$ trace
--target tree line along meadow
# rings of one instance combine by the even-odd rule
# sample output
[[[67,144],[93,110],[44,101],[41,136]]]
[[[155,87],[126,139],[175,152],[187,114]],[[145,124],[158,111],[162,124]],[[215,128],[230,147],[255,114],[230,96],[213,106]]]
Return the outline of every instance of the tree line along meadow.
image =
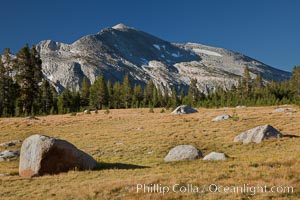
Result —
[[[103,76],[98,76],[92,86],[86,76],[83,79],[80,91],[71,88],[67,85],[62,93],[58,94],[56,90],[43,75],[42,70],[42,62],[39,55],[34,45],[31,49],[27,44],[17,53],[15,58],[12,58],[9,48],[5,49],[4,54],[0,60],[0,116],[5,117],[39,115],[62,114],[94,109],[142,108],[147,107],[151,109],[155,107],[174,108],[179,105],[184,104],[196,107],[230,107],[239,105],[256,106],[264,106],[286,104],[300,104],[300,66],[295,66],[290,80],[278,82],[272,81],[267,82],[263,80],[261,74],[257,74],[255,79],[251,79],[249,68],[245,68],[243,76],[239,80],[237,85],[233,85],[230,89],[225,90],[221,87],[216,88],[213,92],[206,94],[201,93],[197,86],[197,79],[192,79],[187,92],[183,89],[179,91],[174,87],[171,92],[166,86],[162,90],[156,87],[151,79],[146,85],[131,84],[128,75],[125,75],[123,81],[113,83],[109,80],[105,80]]]

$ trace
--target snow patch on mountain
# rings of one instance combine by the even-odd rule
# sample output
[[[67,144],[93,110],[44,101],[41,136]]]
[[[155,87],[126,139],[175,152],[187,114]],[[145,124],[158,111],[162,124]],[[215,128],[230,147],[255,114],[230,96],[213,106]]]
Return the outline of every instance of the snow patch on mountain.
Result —
[[[222,55],[216,52],[211,51],[203,49],[195,48],[191,49],[196,53],[202,53],[208,55],[222,57]]]
[[[160,50],[160,46],[156,44],[153,44],[154,47],[158,50]]]

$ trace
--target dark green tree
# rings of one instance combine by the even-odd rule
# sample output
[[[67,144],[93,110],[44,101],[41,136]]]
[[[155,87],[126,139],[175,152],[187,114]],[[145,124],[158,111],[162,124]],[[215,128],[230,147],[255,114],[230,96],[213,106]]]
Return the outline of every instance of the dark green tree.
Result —
[[[290,81],[291,87],[291,88],[294,93],[295,97],[299,97],[300,95],[300,66],[296,66],[293,68],[292,77]]]
[[[250,68],[246,67],[244,69],[242,82],[243,92],[247,98],[248,97],[249,97],[251,93],[252,86],[252,82],[249,69]]]
[[[54,105],[53,104],[53,95],[51,86],[48,81],[44,79],[41,86],[41,112],[48,115],[49,113],[50,115],[51,110]]]
[[[122,97],[123,105],[126,107],[124,108],[129,108],[131,104],[132,96],[132,90],[130,82],[128,75],[127,73],[124,77],[124,78],[122,86]]]
[[[99,76],[91,87],[90,90],[90,105],[98,109],[103,109],[103,108],[108,106],[108,90],[103,76]]]
[[[83,79],[82,84],[80,96],[81,97],[80,106],[84,108],[88,107],[89,105],[90,89],[91,85],[89,80],[88,80],[86,76]]]

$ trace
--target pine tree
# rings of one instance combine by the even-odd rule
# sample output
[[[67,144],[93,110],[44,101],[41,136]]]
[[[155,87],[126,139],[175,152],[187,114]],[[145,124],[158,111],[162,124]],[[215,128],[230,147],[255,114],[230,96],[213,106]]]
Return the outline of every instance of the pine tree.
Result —
[[[20,99],[19,97],[20,114],[24,115],[35,114],[39,100],[39,83],[41,82],[42,78],[41,64],[42,64],[41,60],[34,46],[30,50],[27,44],[26,46],[17,53],[16,60],[14,68],[15,68],[17,72],[16,77],[17,81],[20,86]]]
[[[112,108],[113,106],[113,86],[110,80],[108,80],[107,83],[108,97],[108,108]]]
[[[58,113],[63,114],[69,113],[71,111],[72,105],[72,96],[71,92],[69,88],[69,85],[67,85],[64,90],[60,95],[58,99]]]
[[[4,65],[2,61],[2,57],[0,55],[0,117],[3,116],[4,110],[5,93],[5,70]]]
[[[242,85],[245,96],[248,97],[250,96],[252,87],[251,88],[252,84],[251,86],[252,83],[249,69],[248,67],[245,67],[244,70],[242,82]]]
[[[141,105],[141,103],[143,99],[143,91],[141,85],[137,85],[135,84],[134,86],[132,100],[132,107],[139,108]]]
[[[293,68],[292,77],[290,81],[291,87],[291,88],[294,93],[295,97],[299,97],[300,95],[300,66],[296,66]]]
[[[190,106],[194,106],[196,103],[197,102],[199,101],[200,97],[200,92],[198,88],[197,87],[197,79],[191,79],[191,81],[188,92],[188,103]]]
[[[90,105],[98,109],[103,109],[103,108],[108,106],[108,93],[107,86],[103,77],[104,76],[99,76],[94,83],[90,88]]]
[[[174,86],[172,90],[171,105],[172,109],[174,109],[178,106],[179,102],[179,101],[176,88]]]
[[[126,107],[124,108],[129,108],[129,107],[131,104],[132,90],[129,79],[128,75],[127,73],[124,77],[123,83],[122,86],[122,97],[123,105]]]
[[[144,90],[144,105],[149,105],[149,104],[153,105],[153,90],[155,87],[154,82],[151,80],[150,79],[147,83],[147,84]]]
[[[51,109],[53,106],[53,95],[52,91],[51,86],[47,80],[43,80],[41,87],[41,109],[42,113],[49,115],[51,111]]]
[[[162,101],[161,106],[166,107],[168,107],[169,97],[169,90],[166,84],[163,88],[163,97]]]
[[[14,116],[15,114],[15,107],[16,99],[18,95],[18,91],[19,87],[17,83],[14,82],[13,77],[13,62],[11,56],[10,49],[6,47],[5,52],[3,57],[4,59],[5,75],[4,81],[5,85],[4,92],[5,90],[4,107],[4,115],[7,116]]]
[[[115,82],[113,86],[113,106],[115,109],[118,108],[123,108],[121,96],[122,94],[122,87],[120,83],[121,82]]]
[[[90,81],[86,78],[88,77],[84,77],[82,83],[81,91],[81,95],[80,95],[81,97],[80,106],[84,108],[88,107],[89,105],[90,88],[91,86]]]

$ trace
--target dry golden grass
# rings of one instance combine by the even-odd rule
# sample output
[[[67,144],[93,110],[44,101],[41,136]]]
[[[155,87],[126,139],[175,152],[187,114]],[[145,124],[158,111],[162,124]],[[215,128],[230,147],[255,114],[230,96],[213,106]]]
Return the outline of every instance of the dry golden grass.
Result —
[[[270,124],[285,134],[300,136],[300,112],[291,115],[284,113],[272,113],[275,107],[249,107],[240,109],[229,108],[215,109],[199,109],[199,113],[179,116],[170,115],[170,111],[161,114],[159,109],[155,109],[155,113],[149,113],[147,109],[112,110],[106,115],[103,110],[96,114],[86,115],[80,114],[76,116],[64,115],[41,117],[37,120],[28,120],[21,118],[6,118],[0,119],[0,143],[15,139],[24,139],[30,135],[38,133],[65,139],[90,154],[101,163],[100,169],[93,171],[73,171],[56,175],[48,175],[30,179],[18,177],[18,159],[4,162],[0,162],[0,173],[9,173],[14,176],[0,177],[0,199],[253,199],[300,199],[300,150],[299,137],[267,140],[259,144],[249,144],[245,145],[233,142],[233,138],[241,132],[259,125]],[[140,184],[159,184],[170,186],[177,184],[183,185],[192,184],[201,188],[212,183],[228,186],[256,185],[279,186],[293,186],[294,193],[263,193],[252,195],[245,193],[211,193],[207,191],[203,193],[176,193],[170,192],[164,195],[157,193],[137,193],[135,185]],[[199,148],[204,155],[213,151],[224,152],[231,157],[225,161],[217,162],[209,162],[200,160],[169,163],[164,163],[163,159],[171,148],[180,144],[190,144]],[[232,114],[235,109],[240,119],[212,122],[211,119],[220,114]],[[8,148],[20,150],[20,145]],[[0,151],[6,149],[1,146]]]

